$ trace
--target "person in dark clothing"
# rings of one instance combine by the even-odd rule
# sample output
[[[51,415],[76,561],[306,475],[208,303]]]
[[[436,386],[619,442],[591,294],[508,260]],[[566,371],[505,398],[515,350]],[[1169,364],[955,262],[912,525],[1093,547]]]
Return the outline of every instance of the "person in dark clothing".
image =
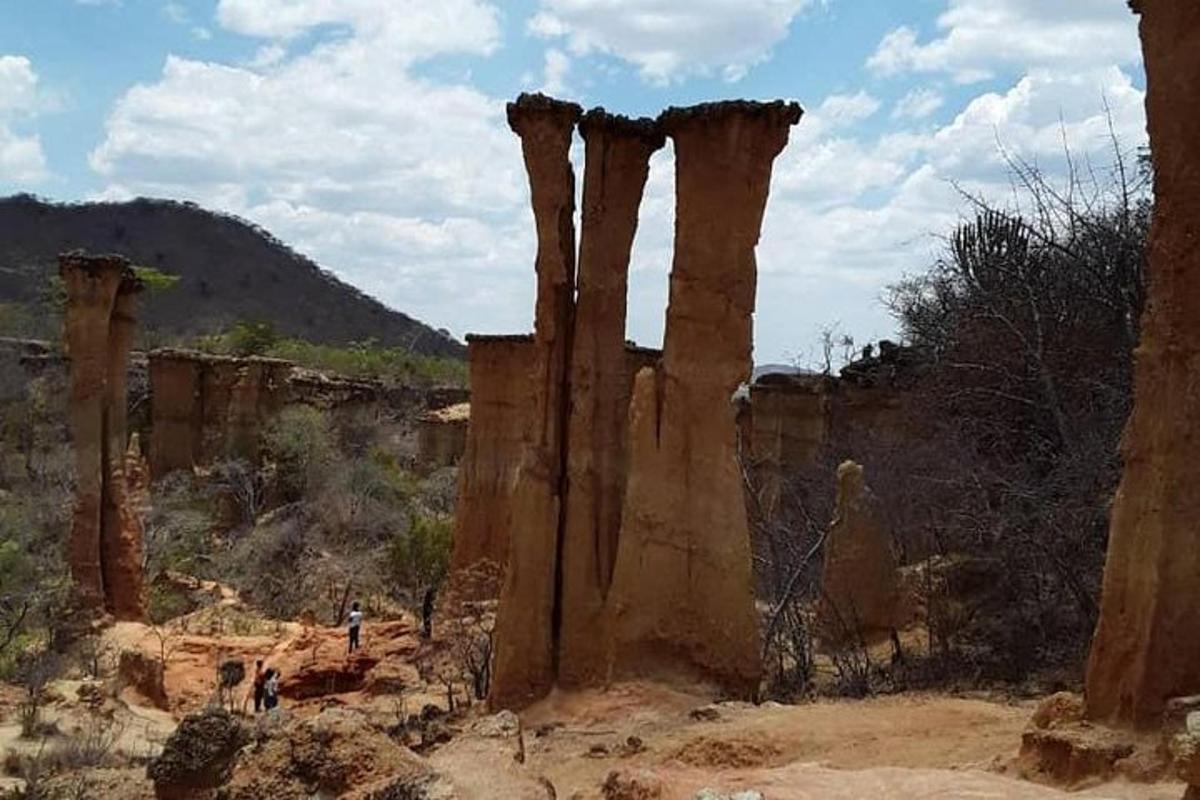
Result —
[[[360,604],[357,601],[352,604],[352,608],[349,614],[348,639],[349,639],[348,652],[352,653],[361,647],[360,641],[361,637],[361,628],[363,620],[363,613],[360,608]]]
[[[436,597],[436,589],[430,586],[426,591],[424,595],[422,607],[422,637],[428,640],[431,636],[432,630],[432,619],[434,611],[434,605]]]
[[[269,668],[265,673],[264,690],[264,709],[269,712],[278,706],[279,679],[280,675],[279,671],[273,668]]]
[[[264,699],[266,676],[264,669],[264,663],[261,659],[256,661],[255,672],[252,687],[254,710],[256,714],[261,713]]]

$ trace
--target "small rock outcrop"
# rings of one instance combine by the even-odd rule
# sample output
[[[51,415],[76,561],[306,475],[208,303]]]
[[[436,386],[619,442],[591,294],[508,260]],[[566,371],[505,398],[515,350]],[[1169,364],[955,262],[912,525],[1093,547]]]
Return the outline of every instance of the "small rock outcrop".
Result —
[[[818,605],[817,626],[823,640],[831,644],[859,637],[867,638],[890,631],[897,623],[897,607],[899,599],[899,574],[886,519],[880,503],[866,482],[863,467],[848,460],[838,467],[835,513],[824,547],[821,599]]]
[[[1177,736],[1170,742],[1170,751],[1173,761],[1173,772],[1177,778],[1186,783],[1188,787],[1182,800],[1200,800],[1200,736],[1189,732]]]
[[[425,413],[419,418],[417,428],[418,452],[418,463],[425,469],[436,469],[457,464],[465,451],[471,405],[467,403],[460,403],[452,406],[434,409]]]
[[[313,797],[330,797],[363,799],[369,797],[405,797],[398,789],[430,773],[429,767],[421,758],[370,725],[364,714],[332,707],[310,719],[286,721],[281,728],[269,731],[240,755],[222,795],[229,800],[306,800]]]
[[[1200,393],[1194,389],[1200,357],[1200,116],[1200,6],[1190,0],[1146,0],[1140,4],[1141,34],[1147,77],[1146,109],[1154,171],[1155,206],[1148,251],[1148,297],[1135,364],[1135,402],[1122,439],[1123,474],[1113,505],[1100,613],[1087,671],[1086,694],[1089,718],[1112,723],[1147,727],[1157,725],[1169,697],[1200,694],[1200,639],[1196,635],[1196,614],[1200,604],[1200,496],[1190,488],[1200,454]]]
[[[160,800],[197,800],[211,796],[212,792],[226,784],[231,777],[237,754],[250,740],[249,733],[236,717],[224,709],[212,708],[199,713],[186,716],[167,740],[161,755],[148,765],[147,774],[154,784],[156,797]]]
[[[67,562],[83,607],[108,612],[120,619],[142,619],[145,612],[142,570],[142,533],[140,520],[130,506],[125,475],[125,455],[128,444],[126,374],[135,325],[136,294],[143,288],[127,260],[120,256],[92,255],[76,252],[60,256],[60,271],[67,297],[64,319],[64,339],[70,366],[69,415],[73,437],[76,466],[76,500],[67,547]]]

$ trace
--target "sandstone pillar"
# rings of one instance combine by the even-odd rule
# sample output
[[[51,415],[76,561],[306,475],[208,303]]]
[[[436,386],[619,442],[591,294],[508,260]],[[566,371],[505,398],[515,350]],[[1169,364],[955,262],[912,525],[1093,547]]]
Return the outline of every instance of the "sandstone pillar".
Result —
[[[568,688],[601,684],[605,678],[604,639],[598,634],[603,622],[603,607],[615,561],[625,484],[627,423],[630,388],[625,341],[628,267],[651,156],[665,141],[654,120],[631,120],[596,109],[584,116],[579,128],[586,145],[578,293],[573,334],[569,381],[571,397],[567,444],[567,501],[562,541],[561,630],[559,648],[558,684]]]
[[[801,113],[798,105],[732,102],[669,110],[659,118],[664,131],[674,140],[677,169],[675,250],[661,370],[643,369],[636,378],[630,410],[630,465],[617,563],[608,599],[611,616],[611,674],[617,678],[638,676],[693,679],[714,683],[735,695],[748,696],[756,690],[760,672],[758,623],[754,605],[750,545],[743,486],[738,467],[733,393],[751,374],[751,318],[757,285],[755,255],[773,164]]]
[[[64,340],[70,363],[70,416],[76,464],[76,500],[67,547],[67,561],[82,606],[93,611],[107,610],[122,619],[140,619],[144,613],[141,566],[142,537],[139,520],[128,503],[124,466],[127,438],[127,400],[126,379],[129,353],[135,330],[135,297],[141,286],[127,260],[119,256],[94,256],[76,252],[60,256],[60,271],[67,297],[64,319]]]
[[[852,461],[846,461],[838,467],[835,515],[825,542],[821,597],[817,612],[817,626],[824,643],[835,645],[861,637],[869,639],[888,632],[894,627],[899,596],[897,565],[886,520],[879,502],[865,481],[863,467]]]
[[[513,509],[508,564],[498,612],[491,703],[498,708],[515,707],[545,694],[554,683],[559,539],[561,525],[567,403],[569,395],[567,375],[574,310],[575,263],[574,204],[574,175],[569,156],[572,134],[582,112],[578,106],[537,95],[523,95],[508,107],[508,123],[521,139],[537,233],[537,291],[534,343],[529,385],[533,424],[530,439],[524,448]]]
[[[1196,466],[1200,461],[1200,268],[1200,5],[1192,0],[1140,0],[1141,32],[1147,79],[1146,109],[1154,168],[1155,205],[1149,252],[1149,288],[1135,370],[1135,404],[1122,441],[1124,471],[1113,507],[1100,617],[1090,656],[1086,685],[1087,711],[1093,719],[1140,726],[1157,724],[1168,697],[1200,694],[1200,637],[1196,636],[1200,599],[1200,497],[1194,487]]]
[[[118,619],[139,620],[145,614],[142,566],[142,532],[140,519],[131,509],[125,472],[125,458],[128,445],[126,380],[130,352],[136,328],[136,294],[143,288],[137,279],[128,273],[121,282],[111,315],[107,339],[108,371],[106,387],[104,460],[105,464],[101,535],[101,557],[106,609]]]
[[[513,497],[523,444],[531,434],[530,369],[535,342],[528,336],[468,336],[470,407],[466,447],[459,465],[456,517],[451,572],[461,572],[486,559],[503,568],[507,560]]]
[[[71,253],[60,257],[60,275],[65,286],[64,343],[70,363],[69,415],[73,438],[76,469],[76,499],[67,546],[67,562],[81,602],[86,607],[98,610],[104,606],[104,584],[101,563],[101,539],[106,461],[106,408],[109,398],[108,384],[110,367],[108,345],[110,321],[118,292],[128,273],[128,263],[122,258]]]

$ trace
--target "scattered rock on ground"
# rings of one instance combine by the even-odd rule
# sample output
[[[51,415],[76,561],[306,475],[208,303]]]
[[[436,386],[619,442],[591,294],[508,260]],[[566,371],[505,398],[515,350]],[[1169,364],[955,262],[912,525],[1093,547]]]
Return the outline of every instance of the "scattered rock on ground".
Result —
[[[1068,692],[1058,692],[1042,700],[1035,711],[1032,720],[1034,726],[1039,729],[1050,729],[1079,722],[1084,718],[1084,702],[1082,697],[1076,694]]]
[[[602,791],[604,800],[659,800],[663,795],[664,788],[661,780],[652,773],[642,770],[621,770],[609,772],[602,787]]]

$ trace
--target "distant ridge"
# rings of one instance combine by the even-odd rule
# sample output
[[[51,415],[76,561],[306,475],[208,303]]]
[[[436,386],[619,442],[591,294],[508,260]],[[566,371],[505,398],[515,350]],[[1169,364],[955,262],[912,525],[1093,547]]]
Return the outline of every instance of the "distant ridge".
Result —
[[[342,281],[253,223],[235,216],[208,211],[193,203],[140,198],[129,202],[57,204],[26,194],[0,199],[0,302],[35,303],[42,295],[50,277],[57,273],[56,255],[71,249],[121,253],[139,264],[181,277],[173,288],[146,296],[140,316],[145,327],[167,335],[190,336],[221,331],[242,320],[270,322],[280,334],[323,344],[341,345],[372,339],[385,346],[404,347],[421,354],[464,358],[466,348],[453,338],[383,304]]]

